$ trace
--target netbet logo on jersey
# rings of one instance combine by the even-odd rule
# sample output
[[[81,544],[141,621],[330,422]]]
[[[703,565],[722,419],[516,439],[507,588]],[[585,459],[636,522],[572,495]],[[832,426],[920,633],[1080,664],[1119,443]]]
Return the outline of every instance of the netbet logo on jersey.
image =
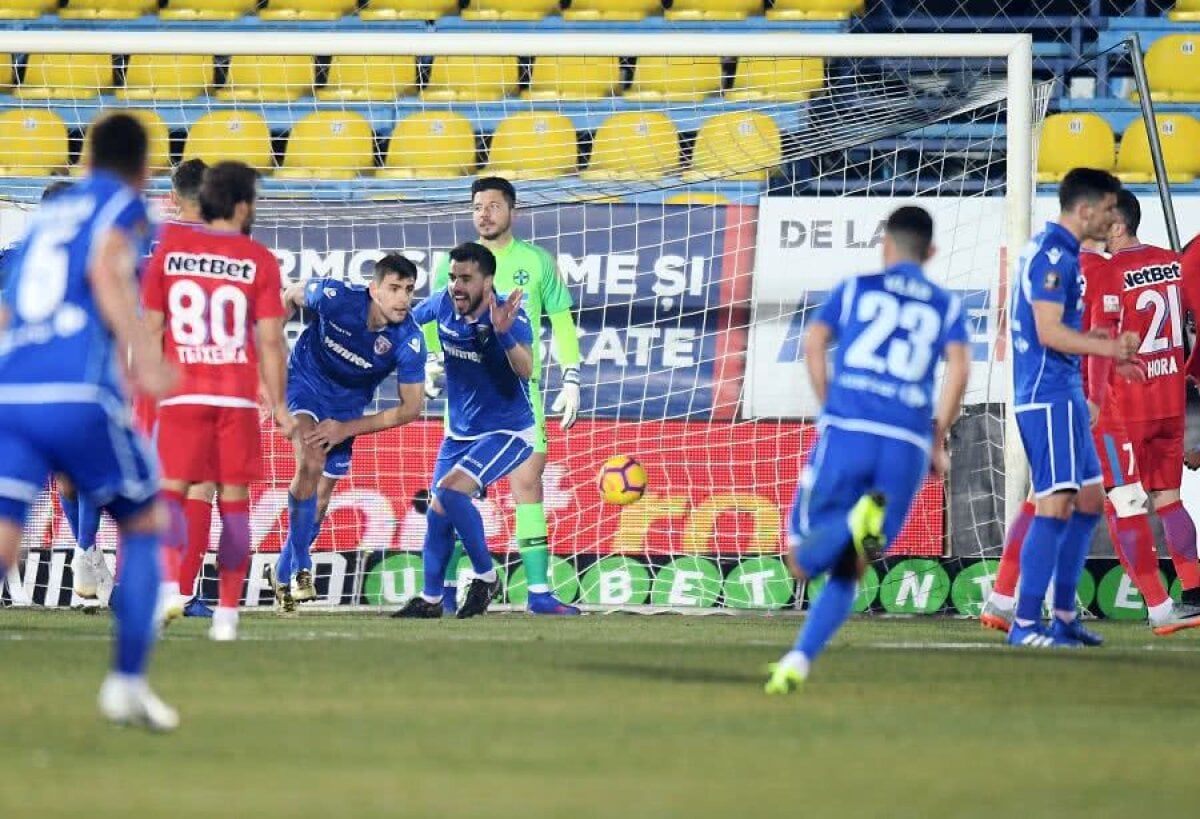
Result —
[[[1173,262],[1169,264],[1153,265],[1125,272],[1124,277],[1124,290],[1133,290],[1142,287],[1166,283],[1178,282],[1182,280],[1180,262]]]
[[[237,259],[219,255],[203,253],[172,252],[167,254],[164,265],[165,275],[195,276],[240,282],[249,284],[254,282],[256,271],[255,261],[244,259]]]

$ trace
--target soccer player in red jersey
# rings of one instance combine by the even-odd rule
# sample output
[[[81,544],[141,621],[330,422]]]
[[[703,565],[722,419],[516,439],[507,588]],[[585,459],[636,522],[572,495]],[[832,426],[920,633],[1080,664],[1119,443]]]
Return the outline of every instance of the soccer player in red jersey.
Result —
[[[1180,498],[1184,450],[1187,369],[1184,354],[1184,313],[1187,301],[1180,258],[1172,251],[1140,243],[1137,233],[1141,215],[1137,198],[1125,191],[1118,198],[1118,215],[1108,241],[1112,258],[1107,266],[1109,287],[1103,298],[1120,300],[1120,330],[1136,332],[1141,339],[1138,353],[1145,375],[1145,383],[1113,378],[1111,395],[1132,444],[1132,458],[1164,528],[1168,550],[1183,589],[1183,603],[1200,607],[1200,564],[1197,560],[1196,527]]]
[[[160,403],[158,447],[163,471],[163,496],[170,516],[165,544],[180,549],[187,538],[183,501],[190,486],[210,480],[218,483],[222,531],[218,549],[219,601],[209,633],[212,640],[236,640],[239,599],[250,557],[249,484],[262,476],[262,463],[257,399],[260,376],[273,415],[282,433],[290,437],[296,425],[285,404],[286,363],[280,269],[271,251],[249,237],[255,210],[257,172],[240,162],[222,162],[206,170],[198,196],[204,225],[178,227],[155,249],[143,281],[143,305],[148,323],[162,341],[163,354],[184,372],[179,386]]]

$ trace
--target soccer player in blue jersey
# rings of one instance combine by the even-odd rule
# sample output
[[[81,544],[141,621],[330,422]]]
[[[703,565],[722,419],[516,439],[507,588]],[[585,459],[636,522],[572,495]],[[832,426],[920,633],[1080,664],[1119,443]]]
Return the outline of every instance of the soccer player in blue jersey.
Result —
[[[153,618],[159,583],[160,510],[157,505],[158,479],[156,458],[130,425],[122,370],[127,365],[136,387],[151,395],[162,395],[170,388],[173,376],[138,317],[135,272],[150,230],[142,193],[147,177],[147,135],[135,118],[119,114],[106,117],[89,129],[89,175],[35,213],[11,267],[0,317],[0,471],[0,574],[16,559],[28,511],[52,470],[66,474],[80,493],[108,511],[120,528],[122,559],[113,605],[116,617],[113,667],[100,690],[99,707],[106,719],[169,731],[178,725],[178,715],[151,691],[144,676],[155,633]]]
[[[310,549],[329,504],[335,483],[349,473],[354,438],[404,425],[418,417],[423,405],[426,349],[422,332],[411,316],[411,303],[417,276],[415,264],[399,254],[389,254],[376,263],[372,280],[366,288],[348,285],[332,279],[314,280],[288,287],[283,300],[289,309],[307,308],[314,317],[297,342],[288,361],[288,407],[300,425],[293,439],[296,469],[288,494],[289,531],[271,579],[278,611],[287,615],[296,611],[296,603],[315,599]],[[399,404],[381,412],[363,415],[379,384],[396,372]]]
[[[799,482],[789,521],[790,559],[793,575],[802,582],[829,573],[828,581],[813,604],[792,650],[773,666],[765,689],[768,694],[784,694],[801,687],[813,662],[851,612],[857,582],[874,552],[885,551],[897,536],[931,464],[940,472],[948,466],[943,440],[959,411],[969,375],[970,356],[961,304],[957,298],[925,277],[922,266],[933,254],[933,222],[923,208],[908,206],[893,211],[885,225],[882,272],[852,277],[838,284],[810,324],[805,341],[806,364],[815,394],[823,406],[818,422],[820,435]],[[934,382],[937,365],[946,358],[945,381],[934,413]],[[835,343],[832,381],[829,377],[827,355]]]
[[[529,469],[541,467],[528,459],[534,450],[536,423],[528,384],[534,371],[532,325],[521,307],[523,292],[519,287],[503,298],[494,289],[496,258],[483,244],[465,243],[450,251],[449,286],[432,294],[413,311],[418,325],[435,322],[445,355],[447,430],[434,467],[423,554],[423,591],[392,616],[419,618],[441,618],[443,586],[457,531],[475,573],[457,616],[460,620],[485,613],[500,584],[487,546],[482,518],[471,499],[496,481],[528,464]],[[514,479],[514,502],[527,500],[518,496]]]
[[[1130,360],[1139,342],[1136,333],[1124,333],[1115,339],[1082,334],[1083,297],[1078,256],[1082,240],[1104,241],[1114,220],[1119,181],[1105,171],[1078,167],[1066,174],[1059,187],[1060,216],[1029,242],[1020,259],[1018,277],[1012,292],[1009,317],[1013,343],[1014,408],[1021,438],[1030,465],[1036,510],[1023,544],[1017,608],[1008,639],[1010,645],[1041,648],[1101,645],[1102,637],[1083,627],[1076,615],[1076,593],[1094,529],[1100,519],[1104,504],[1103,475],[1090,430],[1093,409],[1083,392],[1080,356],[1088,355]],[[1047,629],[1041,625],[1041,610],[1052,575],[1054,579],[1052,625]]]

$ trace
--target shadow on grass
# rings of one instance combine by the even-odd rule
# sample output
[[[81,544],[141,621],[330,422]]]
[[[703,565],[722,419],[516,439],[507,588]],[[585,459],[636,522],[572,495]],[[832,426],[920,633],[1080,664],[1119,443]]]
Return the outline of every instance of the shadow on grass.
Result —
[[[761,683],[767,678],[765,670],[758,672],[736,671],[727,669],[711,668],[666,667],[659,665],[619,662],[586,662],[569,665],[568,668],[590,674],[674,683],[732,684]]]

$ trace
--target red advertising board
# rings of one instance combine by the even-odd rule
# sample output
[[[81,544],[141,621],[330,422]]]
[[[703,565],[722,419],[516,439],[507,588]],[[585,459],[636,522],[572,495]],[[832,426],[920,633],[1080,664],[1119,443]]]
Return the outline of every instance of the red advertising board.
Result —
[[[566,434],[551,425],[545,499],[553,550],[560,554],[697,554],[735,556],[780,553],[785,541],[786,521],[803,458],[815,440],[815,428],[808,424],[760,422],[734,423],[581,421]],[[421,548],[425,519],[412,508],[412,497],[427,484],[442,435],[441,423],[427,420],[358,440],[354,449],[352,474],[337,485],[327,520],[314,546],[319,550]],[[256,549],[277,552],[285,535],[287,486],[294,471],[290,444],[269,429],[265,434],[269,473],[273,478],[252,488],[252,521]],[[892,554],[939,556],[943,552],[943,483],[932,479],[924,487]],[[629,507],[618,507],[602,503],[597,488],[597,471],[605,459],[614,454],[633,455],[646,466],[650,487],[645,497]],[[490,544],[498,551],[513,543],[513,503],[506,482],[499,483],[479,502]],[[68,542],[70,536],[59,511],[45,506],[32,517],[29,546]],[[101,546],[113,545],[113,528],[107,521],[101,532]]]

